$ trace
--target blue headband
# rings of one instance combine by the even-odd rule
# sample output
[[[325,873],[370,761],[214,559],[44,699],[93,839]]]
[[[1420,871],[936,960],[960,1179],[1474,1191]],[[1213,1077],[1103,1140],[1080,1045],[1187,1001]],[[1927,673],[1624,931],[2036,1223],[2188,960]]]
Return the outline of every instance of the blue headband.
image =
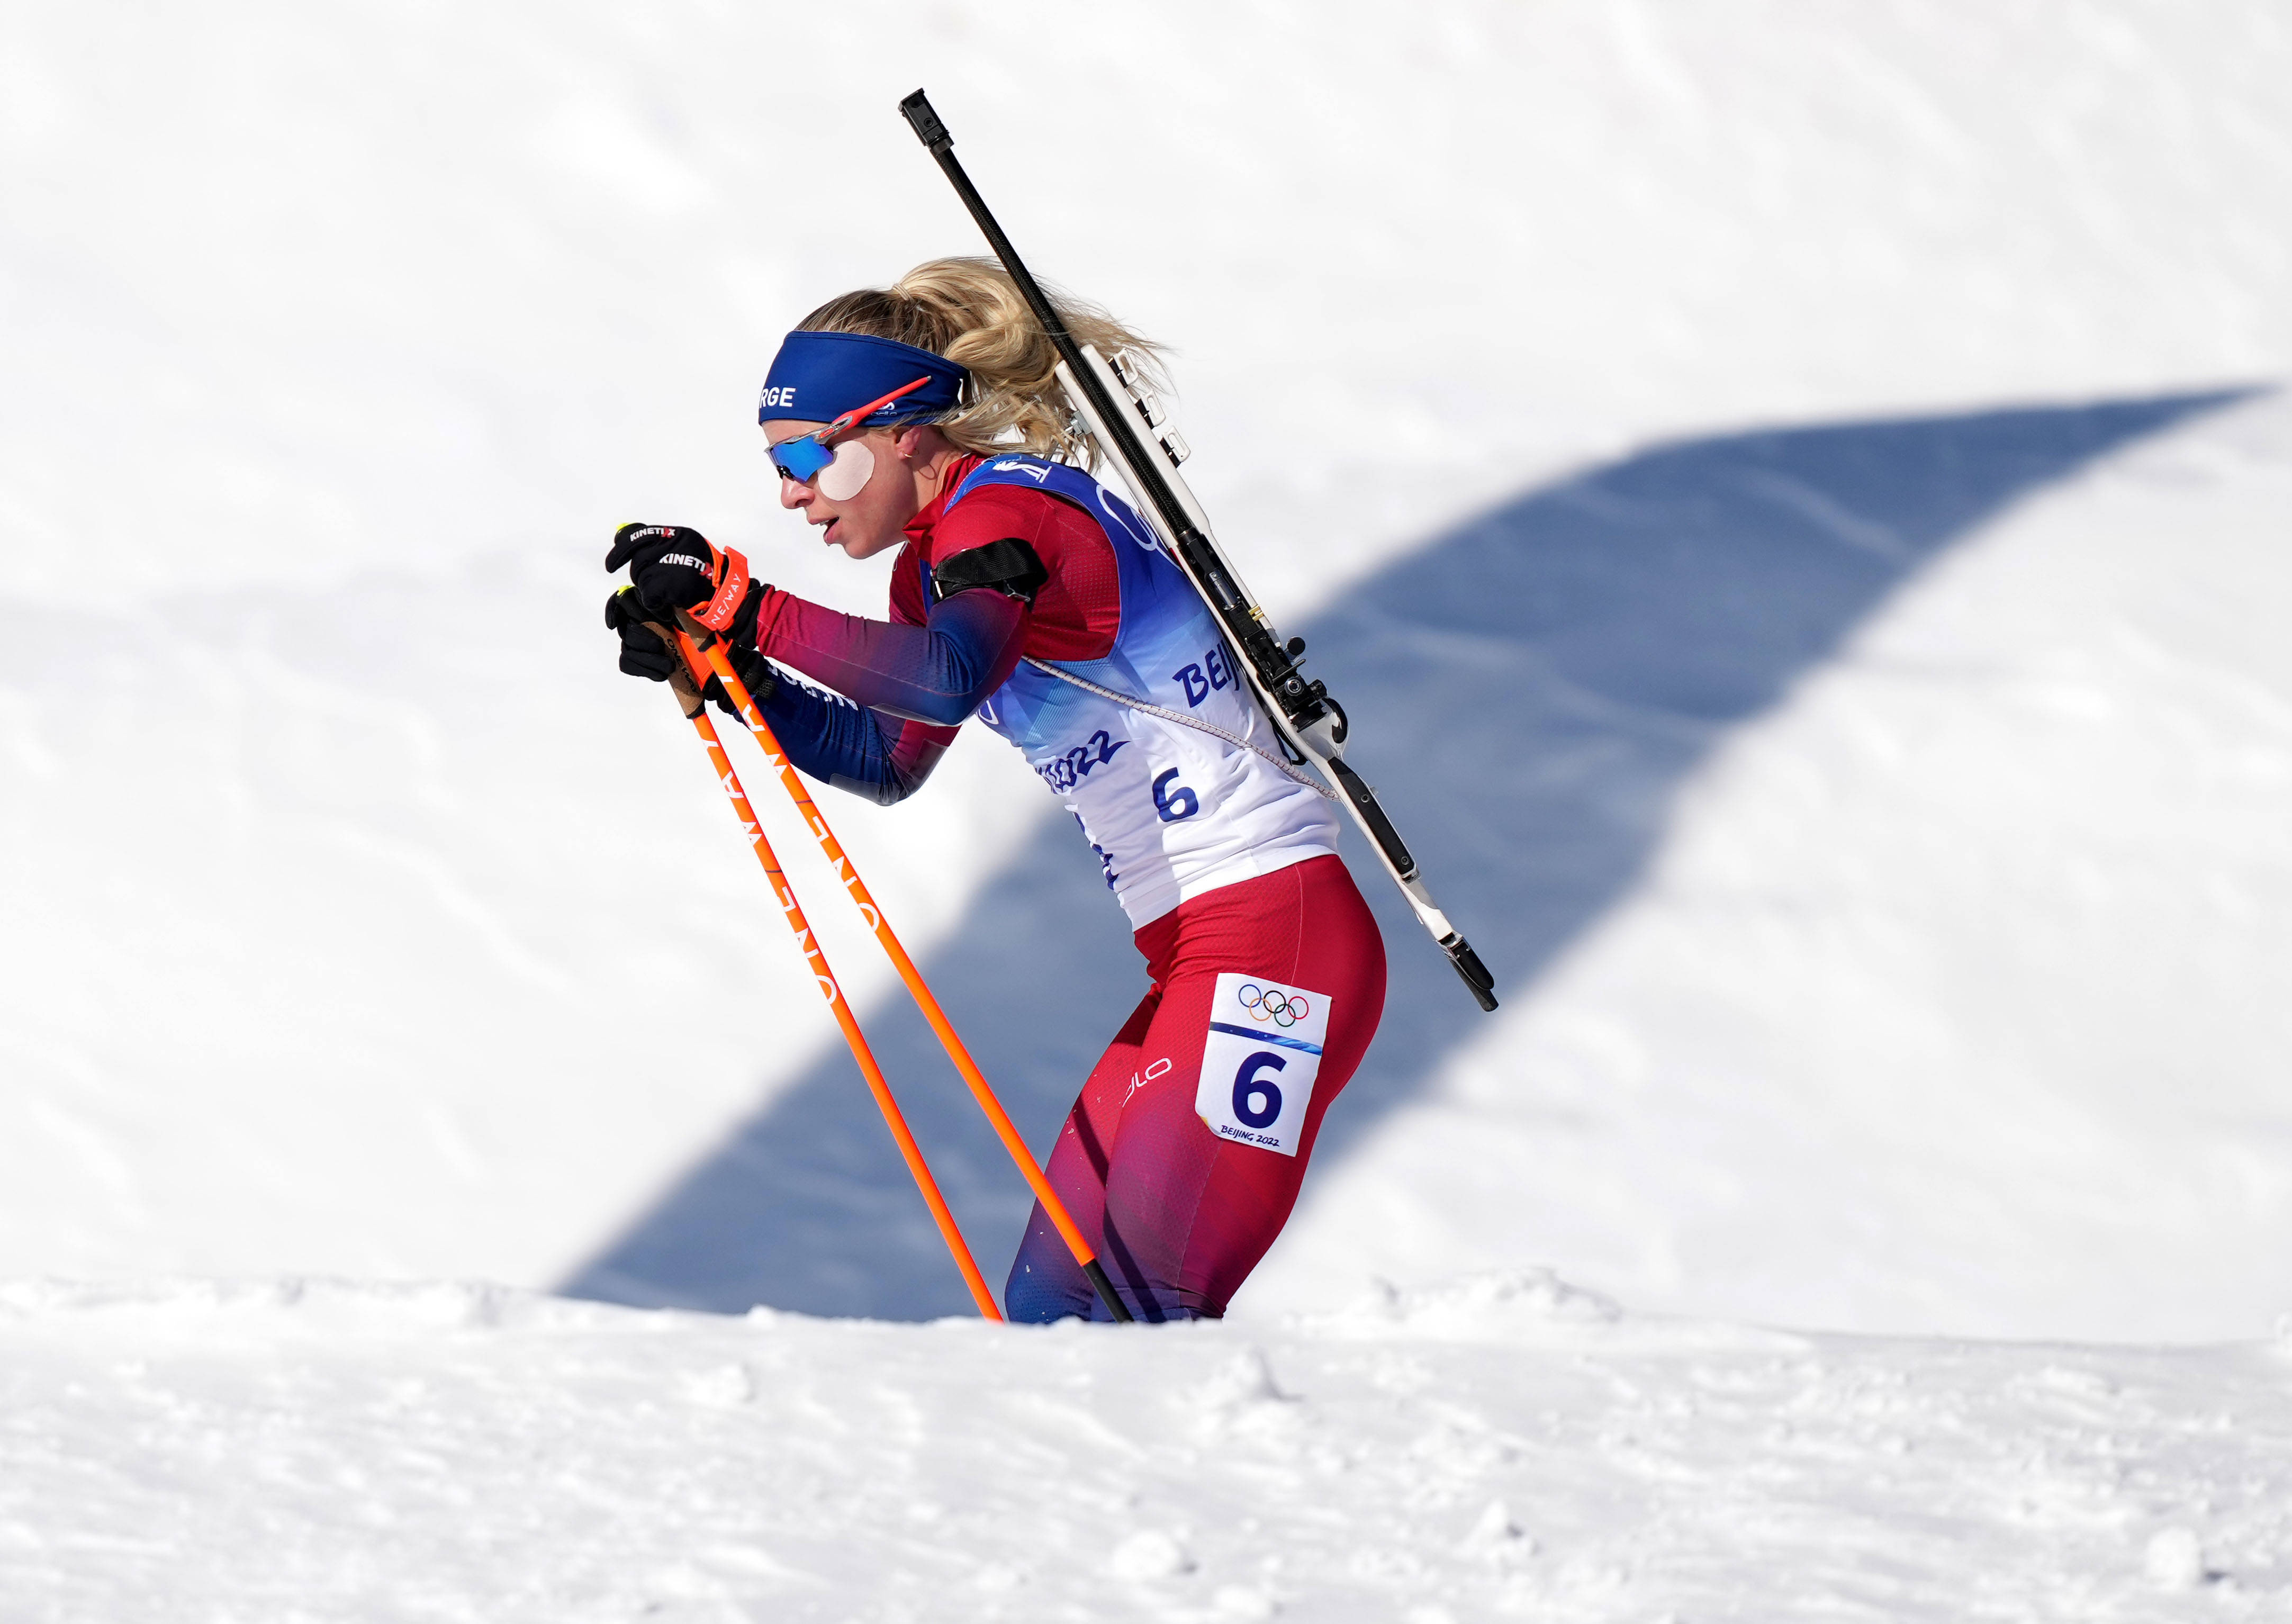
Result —
[[[965,369],[928,351],[892,340],[863,335],[801,330],[788,333],[772,364],[760,398],[758,422],[791,419],[825,423],[926,376],[930,383],[873,415],[863,426],[880,426],[940,414],[957,406]]]

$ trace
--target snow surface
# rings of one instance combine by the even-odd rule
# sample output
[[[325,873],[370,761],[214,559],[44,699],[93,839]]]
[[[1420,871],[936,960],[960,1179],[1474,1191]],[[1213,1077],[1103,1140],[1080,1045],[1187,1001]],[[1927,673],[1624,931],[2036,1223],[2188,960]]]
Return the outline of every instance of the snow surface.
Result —
[[[1870,1340],[1645,1319],[1533,1273],[1387,1295],[1269,1327],[992,1329],[972,1320],[907,1327],[758,1312],[744,1319],[633,1311],[474,1287],[182,1282],[106,1289],[16,1284],[0,1295],[0,1612],[12,1620],[296,1619],[547,1620],[1390,1620],[1424,1624],[1506,1615],[1546,1620],[2214,1620],[2282,1619],[2292,1602],[2292,1344],[2171,1350]]]
[[[2284,1312],[2292,1306],[2292,655],[2291,28],[2275,4],[1723,4],[1199,5],[140,7],[18,0],[0,27],[0,1276],[79,1277],[0,1294],[0,1618],[166,1618],[1199,1616],[2268,1617],[2288,1596]],[[892,105],[920,82],[1032,263],[1174,343],[1194,482],[1283,629],[1305,632],[1433,885],[1499,975],[1506,1010],[1484,1021],[1384,898],[1397,981],[1385,1030],[1331,1125],[1297,1218],[1227,1323],[1134,1339],[815,1320],[959,1313],[964,1299],[678,723],[609,666],[597,558],[622,519],[698,523],[794,590],[871,611],[881,577],[813,553],[771,505],[748,408],[779,333],[820,297],[977,239]],[[1037,1143],[1140,986],[1135,957],[1086,855],[997,743],[965,739],[909,806],[831,805],[838,830]],[[798,833],[763,794],[792,872],[991,1273],[1016,1239],[1022,1193]],[[762,1315],[647,1314],[545,1292]],[[1996,1337],[2215,1346],[2002,1345]]]

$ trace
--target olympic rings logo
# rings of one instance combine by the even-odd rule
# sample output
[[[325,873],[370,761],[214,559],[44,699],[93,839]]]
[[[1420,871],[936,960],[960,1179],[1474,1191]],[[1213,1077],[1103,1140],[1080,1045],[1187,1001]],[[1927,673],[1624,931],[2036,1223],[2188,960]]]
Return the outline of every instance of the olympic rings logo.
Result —
[[[1277,989],[1261,989],[1256,984],[1244,982],[1238,990],[1238,1001],[1251,1018],[1262,1022],[1270,1021],[1286,1030],[1310,1014],[1310,1002],[1302,996],[1285,993]]]

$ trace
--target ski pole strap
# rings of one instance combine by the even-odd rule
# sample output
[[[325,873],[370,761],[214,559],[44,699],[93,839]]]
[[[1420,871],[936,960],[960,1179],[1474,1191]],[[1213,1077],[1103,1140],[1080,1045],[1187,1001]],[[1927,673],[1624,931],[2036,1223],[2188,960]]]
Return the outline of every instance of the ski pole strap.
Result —
[[[1255,753],[1295,781],[1331,801],[1339,798],[1335,790],[1273,753],[1239,735],[1195,717],[1150,703],[1085,679],[1055,665],[1030,657],[1022,657],[1022,664],[1126,707],[1193,730]]]
[[[750,570],[745,556],[735,549],[720,549],[715,592],[706,607],[693,612],[696,619],[714,632],[722,633],[730,625],[750,583]]]

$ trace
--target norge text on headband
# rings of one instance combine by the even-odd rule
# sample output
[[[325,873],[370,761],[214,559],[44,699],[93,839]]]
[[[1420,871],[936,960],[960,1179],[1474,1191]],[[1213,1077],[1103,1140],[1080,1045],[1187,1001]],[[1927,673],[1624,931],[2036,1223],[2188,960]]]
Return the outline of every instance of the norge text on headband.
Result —
[[[930,382],[854,427],[873,427],[938,416],[958,405],[966,369],[925,349],[867,335],[798,330],[788,334],[774,360],[760,396],[758,420],[831,421],[844,412],[884,396],[923,374]]]

